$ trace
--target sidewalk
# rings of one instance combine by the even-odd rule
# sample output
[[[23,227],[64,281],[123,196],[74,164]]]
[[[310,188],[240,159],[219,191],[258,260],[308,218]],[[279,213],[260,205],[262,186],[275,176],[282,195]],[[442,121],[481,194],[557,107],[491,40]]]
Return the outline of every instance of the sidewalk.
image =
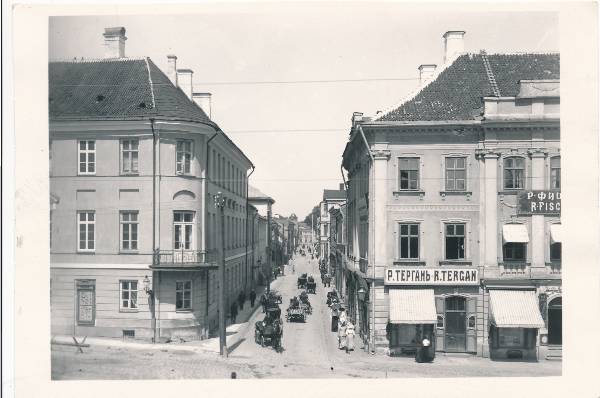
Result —
[[[124,340],[119,338],[99,337],[87,337],[85,343],[91,346],[119,347],[126,348],[148,350],[166,350],[219,353],[219,337],[202,340],[191,341],[187,342],[153,343],[151,341],[131,340]],[[266,286],[260,286],[255,289],[257,296],[254,308],[250,306],[250,302],[248,299],[244,304],[244,309],[238,313],[235,324],[228,323],[226,327],[226,342],[230,353],[241,341],[241,337],[245,334],[249,327],[253,326],[253,320],[262,311],[259,300],[261,296],[266,290]],[[51,343],[62,345],[70,345],[74,343],[72,336],[64,335],[56,335],[51,338]],[[281,276],[271,282],[271,290],[276,289],[281,283]],[[78,341],[82,340],[79,336]]]

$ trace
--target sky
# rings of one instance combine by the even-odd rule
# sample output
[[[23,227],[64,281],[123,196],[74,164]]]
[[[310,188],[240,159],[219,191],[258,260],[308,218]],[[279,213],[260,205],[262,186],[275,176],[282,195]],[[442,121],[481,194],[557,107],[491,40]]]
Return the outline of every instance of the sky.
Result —
[[[177,55],[178,68],[193,69],[194,91],[212,92],[212,118],[254,163],[256,169],[250,180],[251,184],[275,199],[274,212],[283,215],[294,213],[302,220],[321,199],[324,189],[337,189],[342,180],[341,159],[350,129],[352,114],[356,111],[372,115],[397,103],[418,85],[418,65],[432,63],[441,65],[443,57],[442,35],[449,30],[465,30],[465,51],[476,52],[484,49],[489,53],[559,51],[558,15],[551,12],[488,12],[472,3],[468,5],[470,11],[448,8],[435,11],[398,3],[265,3],[258,5],[208,5],[197,8],[197,13],[165,15],[120,15],[52,17],[49,22],[49,59],[103,58],[103,33],[105,27],[122,26],[126,28],[126,57],[148,56],[165,72],[168,53]]]

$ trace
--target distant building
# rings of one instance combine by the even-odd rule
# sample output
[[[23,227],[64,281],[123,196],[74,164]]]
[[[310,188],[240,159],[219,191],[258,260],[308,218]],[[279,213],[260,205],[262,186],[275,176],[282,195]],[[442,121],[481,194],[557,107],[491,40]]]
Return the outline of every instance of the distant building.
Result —
[[[562,304],[561,278],[560,175],[559,54],[464,54],[463,31],[445,33],[445,64],[438,68],[433,64],[419,67],[421,86],[398,104],[372,118],[355,113],[350,138],[343,155],[343,166],[348,172],[346,283],[361,336],[373,351],[393,354],[414,350],[415,324],[433,325],[436,351],[472,353],[499,359],[510,358],[534,359],[538,356],[560,356]]]
[[[320,204],[319,229],[319,255],[322,262],[323,260],[328,268],[328,272],[332,275],[332,271],[329,267],[331,253],[329,240],[330,236],[330,210],[334,208],[339,208],[346,200],[346,193],[344,188],[344,184],[341,184],[338,190],[325,189],[323,193],[323,198]]]
[[[94,336],[158,338],[181,336],[202,339],[217,330],[217,298],[216,249],[217,213],[214,198],[218,191],[226,197],[225,220],[226,294],[231,301],[248,283],[246,233],[248,172],[254,165],[208,116],[210,112],[209,96],[192,96],[192,70],[176,68],[176,56],[168,56],[169,68],[164,74],[150,58],[125,58],[125,28],[105,29],[106,59],[50,62],[49,69],[51,244],[51,333]]]
[[[272,207],[275,202],[273,198],[265,194],[253,186],[249,186],[248,195],[248,201],[257,209],[258,225],[258,246],[257,251],[260,255],[257,271],[260,284],[266,284],[271,278],[274,264],[272,262],[273,256],[272,249],[269,253],[269,244],[273,242],[272,219]]]

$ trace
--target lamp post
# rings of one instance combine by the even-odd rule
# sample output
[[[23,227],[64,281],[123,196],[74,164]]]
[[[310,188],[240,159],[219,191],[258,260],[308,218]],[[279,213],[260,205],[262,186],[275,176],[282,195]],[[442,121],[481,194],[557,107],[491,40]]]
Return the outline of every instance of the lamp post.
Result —
[[[218,259],[218,269],[219,291],[218,305],[219,309],[219,339],[220,355],[226,357],[228,356],[228,352],[226,344],[225,309],[225,245],[224,210],[226,200],[222,193],[219,191],[215,197],[215,205],[219,213],[219,226],[218,230],[219,242],[218,246],[219,250]]]

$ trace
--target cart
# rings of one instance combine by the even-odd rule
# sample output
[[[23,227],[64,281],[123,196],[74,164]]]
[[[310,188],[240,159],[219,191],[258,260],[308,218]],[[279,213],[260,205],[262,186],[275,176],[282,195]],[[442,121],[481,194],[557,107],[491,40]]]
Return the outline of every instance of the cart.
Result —
[[[307,279],[307,274],[305,273],[298,277],[297,283],[297,287],[300,289],[302,289],[306,287]]]
[[[279,307],[272,307],[267,309],[267,313],[264,319],[255,323],[255,342],[263,347],[268,346],[272,346],[277,351],[281,351],[281,344],[283,333],[282,323],[280,317],[280,311]]]

